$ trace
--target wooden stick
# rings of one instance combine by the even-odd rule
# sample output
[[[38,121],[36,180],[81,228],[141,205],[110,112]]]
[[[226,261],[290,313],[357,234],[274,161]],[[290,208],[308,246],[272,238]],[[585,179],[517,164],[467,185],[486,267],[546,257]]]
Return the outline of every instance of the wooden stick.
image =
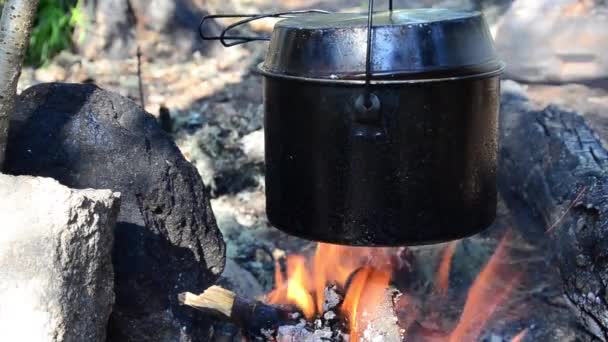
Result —
[[[145,110],[145,98],[143,86],[142,73],[142,53],[139,44],[137,46],[137,69],[138,83],[139,93],[141,105],[143,110]]]
[[[259,301],[251,300],[241,297],[230,291],[219,286],[212,286],[201,294],[197,295],[189,292],[182,293],[177,296],[180,304],[189,306],[201,311],[210,312],[218,315],[235,323],[251,336],[265,336],[264,331],[276,330],[280,325],[293,323],[293,319],[288,316],[298,311],[288,309],[287,307],[270,305],[263,303]]]
[[[231,319],[233,309],[236,296],[234,293],[219,286],[212,286],[199,295],[188,292],[182,293],[178,295],[179,304],[190,306],[199,310],[218,313],[225,318]]]

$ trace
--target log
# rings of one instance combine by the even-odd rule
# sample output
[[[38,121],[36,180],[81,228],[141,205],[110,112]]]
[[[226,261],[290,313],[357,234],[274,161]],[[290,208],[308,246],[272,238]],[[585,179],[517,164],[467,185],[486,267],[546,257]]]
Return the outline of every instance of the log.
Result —
[[[608,342],[608,153],[599,139],[580,114],[551,105],[543,109],[536,109],[516,83],[510,81],[503,83],[503,98],[501,108],[500,134],[501,142],[499,161],[499,188],[511,210],[529,208],[541,222],[542,232],[525,230],[523,235],[540,243],[546,243],[562,278],[563,292],[589,333],[601,340]]]

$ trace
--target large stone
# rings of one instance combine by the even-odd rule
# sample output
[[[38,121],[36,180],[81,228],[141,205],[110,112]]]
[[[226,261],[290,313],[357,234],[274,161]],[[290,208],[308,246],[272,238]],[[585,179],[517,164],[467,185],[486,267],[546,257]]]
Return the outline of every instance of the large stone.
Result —
[[[68,186],[78,188],[109,188],[122,193],[122,205],[115,231],[114,262],[116,286],[116,304],[110,320],[109,339],[116,341],[206,341],[209,320],[206,315],[178,306],[177,294],[184,291],[201,292],[216,280],[224,268],[225,246],[209,203],[208,194],[195,168],[185,160],[169,136],[160,128],[155,119],[130,100],[92,85],[60,84],[44,84],[29,88],[20,96],[9,136],[6,169],[9,173],[49,176]]]
[[[0,218],[1,222],[0,243],[0,341],[105,341],[107,322],[114,302],[112,257],[113,229],[119,210],[120,194],[107,190],[72,190],[49,178],[17,177],[0,174]]]
[[[506,76],[511,79],[532,82],[571,82],[575,81],[590,82],[608,78],[608,56],[605,52],[605,48],[608,44],[608,7],[603,0],[517,0],[499,22],[497,30],[496,41],[499,54],[507,63]]]

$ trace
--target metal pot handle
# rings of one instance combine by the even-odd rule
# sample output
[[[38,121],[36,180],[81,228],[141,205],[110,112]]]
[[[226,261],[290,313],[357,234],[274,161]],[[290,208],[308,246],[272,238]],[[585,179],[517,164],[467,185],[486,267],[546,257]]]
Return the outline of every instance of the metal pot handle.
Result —
[[[219,40],[223,46],[228,47],[246,43],[253,41],[266,41],[270,40],[270,37],[260,36],[227,36],[228,31],[252,21],[272,17],[282,17],[287,18],[303,14],[317,13],[322,14],[329,14],[330,12],[313,8],[312,10],[300,10],[281,12],[262,14],[226,14],[208,15],[203,17],[198,27],[200,37],[204,40]],[[236,22],[224,28],[218,36],[205,36],[203,32],[205,21],[217,18],[247,18]]]

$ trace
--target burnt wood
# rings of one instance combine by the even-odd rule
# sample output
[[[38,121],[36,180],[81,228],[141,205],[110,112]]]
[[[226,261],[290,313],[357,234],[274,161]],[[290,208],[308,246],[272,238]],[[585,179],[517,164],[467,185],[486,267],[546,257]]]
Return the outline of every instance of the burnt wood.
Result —
[[[604,341],[608,340],[608,234],[608,154],[599,139],[580,114],[554,106],[549,106],[540,110],[535,108],[522,92],[503,91],[500,123],[499,186],[509,206],[520,210],[527,207],[543,222],[544,231],[524,231],[531,238],[546,244],[553,256],[563,282],[563,291],[589,332]]]

